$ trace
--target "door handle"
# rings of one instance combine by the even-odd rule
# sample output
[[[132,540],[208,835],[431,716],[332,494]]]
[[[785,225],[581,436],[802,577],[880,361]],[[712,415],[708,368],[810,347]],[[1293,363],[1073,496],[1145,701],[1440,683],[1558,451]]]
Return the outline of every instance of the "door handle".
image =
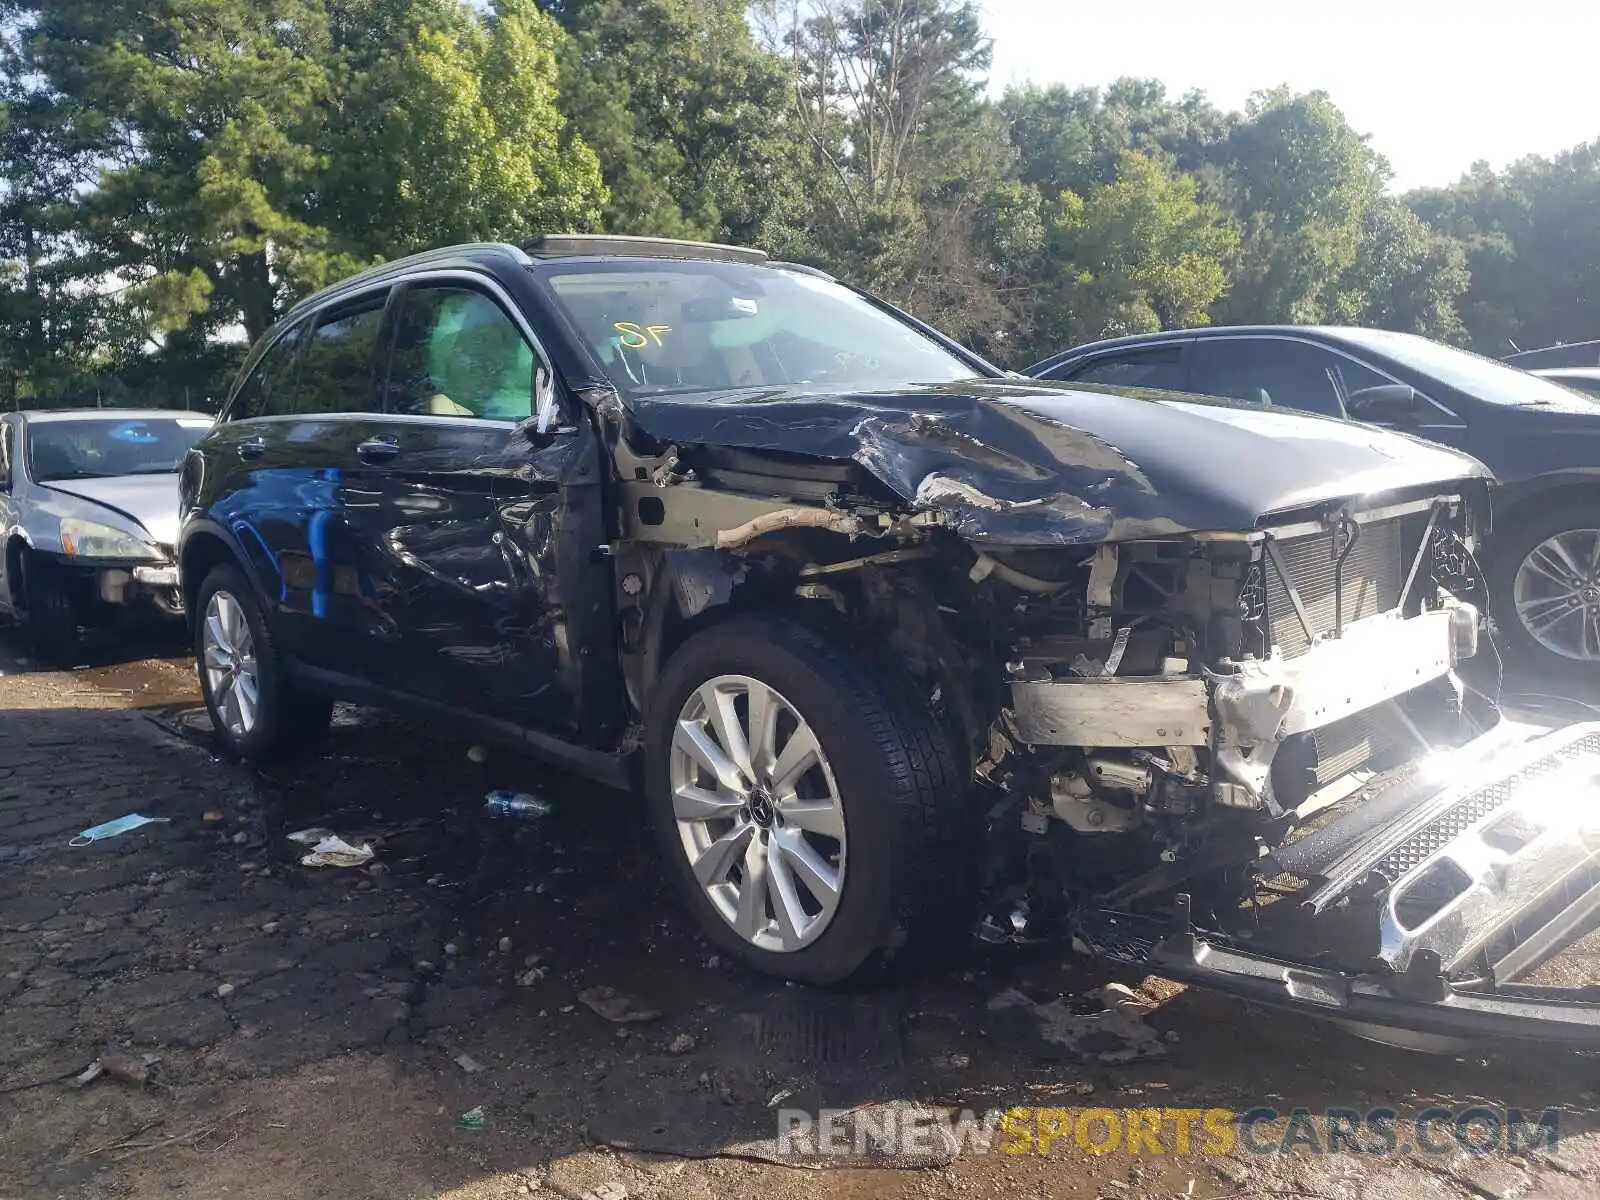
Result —
[[[254,435],[240,442],[237,447],[237,456],[243,460],[251,460],[263,456],[266,450],[265,439],[259,435]]]
[[[371,464],[390,461],[399,454],[400,448],[396,441],[383,439],[371,439],[357,445],[357,455],[363,462]]]

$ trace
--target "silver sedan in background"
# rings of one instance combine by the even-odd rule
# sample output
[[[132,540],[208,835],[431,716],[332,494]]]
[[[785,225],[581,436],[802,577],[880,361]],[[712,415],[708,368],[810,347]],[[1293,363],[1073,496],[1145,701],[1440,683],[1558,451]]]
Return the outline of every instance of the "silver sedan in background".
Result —
[[[64,410],[0,413],[0,611],[8,612],[27,628],[39,656],[57,663],[71,660],[78,648],[79,628],[119,611],[138,609],[169,617],[182,616],[182,603],[173,551],[178,525],[177,471],[186,453],[213,423],[209,416],[164,410]]]

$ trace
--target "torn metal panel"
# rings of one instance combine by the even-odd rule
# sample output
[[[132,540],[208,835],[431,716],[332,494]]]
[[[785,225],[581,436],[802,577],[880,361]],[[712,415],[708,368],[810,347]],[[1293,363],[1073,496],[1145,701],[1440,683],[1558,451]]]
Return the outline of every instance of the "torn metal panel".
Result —
[[[1011,691],[1018,737],[1030,745],[1137,747],[1206,744],[1209,736],[1208,692],[1204,680],[1182,676],[1138,678],[1104,677],[1011,683]]]
[[[871,393],[775,388],[629,399],[632,427],[662,445],[749,449],[858,464],[910,507],[940,514],[952,528],[971,541],[1020,546],[1078,545],[1203,531],[1252,529],[1267,514],[1295,511],[1337,498],[1397,492],[1445,481],[1486,478],[1480,465],[1448,449],[1407,442],[1403,455],[1386,432],[1308,415],[1207,400],[1072,386],[984,379]]]
[[[627,521],[627,535],[634,540],[695,549],[728,548],[781,528],[812,524],[823,527],[854,535],[878,531],[852,515],[821,509],[801,509],[780,498],[747,496],[706,488],[690,482],[662,489],[651,483],[628,482],[620,485]],[[731,532],[741,539],[734,542],[725,540]]]

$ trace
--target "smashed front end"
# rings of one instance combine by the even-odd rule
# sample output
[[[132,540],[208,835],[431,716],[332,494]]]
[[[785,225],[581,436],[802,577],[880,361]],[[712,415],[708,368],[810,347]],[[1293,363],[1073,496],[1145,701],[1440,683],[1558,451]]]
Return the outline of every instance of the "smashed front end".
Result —
[[[1475,513],[1460,495],[1430,495],[1374,506],[1343,504],[1267,522],[1249,534],[1101,544],[1089,561],[1078,627],[1066,633],[1056,621],[1065,593],[1031,592],[1017,607],[1016,639],[1006,665],[1009,695],[980,773],[1019,799],[1025,881],[992,910],[984,931],[995,941],[1063,924],[1081,949],[1146,971],[1337,1020],[1362,1035],[1419,1048],[1451,1046],[1468,1037],[1531,1037],[1600,1043],[1600,978],[1560,955],[1595,928],[1600,906],[1600,725],[1547,733],[1497,719],[1492,674],[1469,670],[1479,648],[1483,583],[1472,555]]]
[[[1002,395],[921,396],[940,413],[908,416],[873,398],[797,402],[785,397],[635,411],[603,405],[621,487],[617,601],[629,688],[641,709],[673,636],[725,608],[808,611],[914,678],[974,770],[972,795],[952,798],[950,815],[982,845],[980,936],[998,942],[1061,936],[1095,955],[1182,980],[1341,1021],[1365,1034],[1422,1046],[1431,1037],[1519,1035],[1600,1041],[1600,994],[1549,990],[1558,952],[1590,931],[1600,907],[1600,726],[1547,734],[1498,719],[1498,661],[1483,632],[1484,582],[1472,552],[1487,514],[1487,478],[1472,460],[1347,424],[1182,403],[1160,407],[1099,392]],[[1242,464],[1222,476],[1202,465],[1220,460]],[[1083,430],[1091,418],[1117,439]]]

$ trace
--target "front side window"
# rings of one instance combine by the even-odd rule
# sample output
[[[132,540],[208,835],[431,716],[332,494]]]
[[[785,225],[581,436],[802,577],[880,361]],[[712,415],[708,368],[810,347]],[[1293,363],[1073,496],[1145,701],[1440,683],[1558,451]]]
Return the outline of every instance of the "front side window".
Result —
[[[175,416],[170,418],[52,420],[30,422],[28,437],[29,469],[33,481],[42,483],[77,479],[172,473],[177,471],[182,458],[213,425],[209,417]]]
[[[1442,383],[1480,401],[1514,406],[1571,405],[1573,396],[1555,383],[1520,369],[1416,335],[1369,329],[1342,330],[1342,337],[1366,351]]]
[[[294,413],[305,414],[353,413],[376,411],[377,405],[372,373],[382,324],[385,296],[365,298],[352,306],[338,307],[320,314],[309,330],[307,347],[294,379]]]
[[[287,330],[276,339],[257,361],[235,395],[229,409],[229,420],[245,420],[257,417],[281,415],[292,412],[293,396],[290,386],[296,362],[296,357],[304,327],[303,322]]]
[[[394,347],[388,372],[386,408],[388,412],[438,416],[471,417],[519,421],[533,414],[535,353],[509,314],[487,294],[460,286],[421,286],[404,292],[396,302]]]
[[[12,478],[11,459],[12,428],[9,422],[0,422],[0,491],[10,491]]]
[[[1184,382],[1182,368],[1182,345],[1164,347],[1098,357],[1075,369],[1069,368],[1064,378],[1079,382],[1152,389],[1181,390]]]
[[[741,388],[782,388],[799,385],[826,389],[877,388],[946,383],[984,373],[938,341],[839,284],[799,271],[745,264],[711,262],[622,260],[608,263],[585,261],[543,263],[532,268],[612,383],[626,397]]]
[[[1344,418],[1343,396],[1385,381],[1377,374],[1326,349],[1303,342],[1270,338],[1199,339],[1194,346],[1190,388],[1202,394],[1226,397],[1258,405],[1293,409]]]

